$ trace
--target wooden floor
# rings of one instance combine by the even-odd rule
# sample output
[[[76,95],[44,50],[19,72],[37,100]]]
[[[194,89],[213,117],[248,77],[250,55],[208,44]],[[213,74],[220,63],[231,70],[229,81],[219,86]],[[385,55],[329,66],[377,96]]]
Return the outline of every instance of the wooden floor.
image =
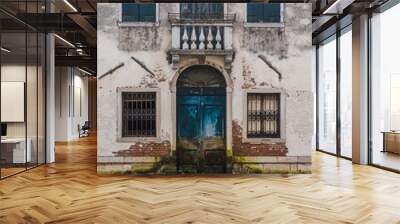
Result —
[[[373,163],[378,165],[386,167],[397,170],[400,170],[400,155],[398,154],[387,152],[382,152],[379,150],[375,150],[373,156]]]
[[[96,176],[96,143],[94,138],[86,138],[85,140],[57,146],[57,163],[40,167],[0,181],[0,223],[174,223],[211,223],[215,224],[226,223],[370,223],[377,224],[400,223],[400,175],[372,167],[353,165],[348,161],[317,152],[313,156],[313,174],[306,174],[289,176],[273,175],[255,176],[147,177],[117,176]]]

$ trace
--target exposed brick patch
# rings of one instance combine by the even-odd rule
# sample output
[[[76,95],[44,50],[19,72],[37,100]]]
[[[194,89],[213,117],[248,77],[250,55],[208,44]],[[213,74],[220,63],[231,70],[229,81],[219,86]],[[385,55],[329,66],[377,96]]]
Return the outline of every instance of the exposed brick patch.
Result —
[[[157,143],[153,142],[145,143],[138,142],[130,146],[129,149],[120,150],[112,153],[115,155],[118,156],[162,156],[169,155],[171,149],[171,145],[169,141],[166,140],[161,143]]]
[[[237,121],[232,121],[233,146],[233,155],[238,156],[286,156],[288,151],[285,143],[262,143],[258,144],[250,143],[243,143],[242,138],[242,129]]]

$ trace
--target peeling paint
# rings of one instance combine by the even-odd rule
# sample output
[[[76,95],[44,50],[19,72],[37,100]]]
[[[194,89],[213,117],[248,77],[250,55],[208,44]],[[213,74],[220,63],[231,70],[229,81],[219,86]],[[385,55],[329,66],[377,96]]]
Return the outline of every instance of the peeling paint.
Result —
[[[243,79],[242,88],[244,89],[248,89],[253,87],[257,85],[256,84],[255,80],[252,76],[252,73],[251,66],[247,63],[245,58],[242,58],[242,64],[243,68],[242,73]]]
[[[123,62],[127,65],[113,72],[112,78],[98,79],[98,156],[117,157],[118,154],[136,158],[146,155],[171,154],[171,147],[175,145],[174,139],[176,134],[174,127],[176,120],[172,101],[175,91],[170,84],[176,77],[179,68],[203,63],[210,64],[219,68],[226,73],[233,82],[229,90],[232,97],[232,120],[233,132],[231,137],[233,144],[226,152],[230,161],[234,156],[247,155],[257,157],[261,155],[303,156],[310,156],[312,146],[313,124],[313,95],[311,71],[311,4],[284,4],[284,24],[280,27],[247,27],[245,20],[245,5],[240,3],[227,3],[227,13],[235,13],[237,18],[232,27],[232,34],[233,56],[229,67],[222,56],[210,55],[201,56],[189,55],[180,55],[175,68],[168,60],[167,56],[171,49],[172,30],[167,15],[180,7],[175,3],[165,4],[160,2],[159,9],[159,21],[151,26],[127,26],[120,21],[121,5],[110,3],[98,3],[98,68],[99,74],[104,74],[119,62]],[[121,142],[116,140],[118,122],[117,99],[117,90],[121,87],[144,88],[157,88],[160,92],[160,99],[161,121],[158,128],[161,134],[158,138],[157,144],[167,141],[169,146],[163,147],[158,151],[149,149],[151,143],[146,141]],[[285,142],[281,144],[259,144],[254,145],[244,142],[241,135],[244,111],[244,90],[258,90],[280,89],[286,94],[285,111]],[[133,173],[131,165],[120,165],[117,169],[129,170]],[[272,66],[268,66],[257,56],[262,54]],[[263,167],[263,171],[274,172],[278,167]],[[132,55],[139,60],[149,71],[131,59]],[[277,73],[283,74],[283,78],[279,80]],[[144,166],[135,171],[144,172]],[[254,168],[251,172],[258,172],[256,168]]]
[[[244,142],[242,136],[242,128],[237,121],[233,120],[232,123],[233,146],[232,144],[233,152],[233,156],[284,156],[287,154],[288,150],[284,142],[273,142],[267,143],[269,142],[258,143],[260,144]]]
[[[113,152],[114,156],[164,156],[169,154],[171,149],[171,145],[169,141],[166,140],[160,143],[152,142],[136,142],[129,147],[128,149],[124,149]]]

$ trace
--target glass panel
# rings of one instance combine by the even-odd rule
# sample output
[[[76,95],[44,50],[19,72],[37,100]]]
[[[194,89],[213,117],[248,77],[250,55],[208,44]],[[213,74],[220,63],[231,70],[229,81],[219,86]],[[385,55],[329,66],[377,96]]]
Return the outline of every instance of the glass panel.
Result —
[[[340,66],[341,72],[340,85],[340,108],[341,112],[340,116],[341,122],[341,155],[347,157],[352,158],[352,34],[351,29],[342,35],[341,34],[340,41]]]
[[[400,33],[398,29],[393,29],[398,26],[398,21],[400,21],[400,5],[397,5],[392,8],[380,14],[375,15],[372,19],[372,62],[371,95],[372,146],[372,163],[393,169],[400,170],[400,102],[400,64],[398,58],[398,52],[400,52]]]
[[[37,65],[38,63],[38,56],[37,58],[38,51],[37,47],[38,43],[38,36],[36,32],[32,32],[28,31],[27,36],[27,66],[26,95],[27,131],[27,143],[28,157],[27,164],[28,168],[33,167],[37,165],[37,159],[38,155],[37,153],[38,145],[37,138],[38,126],[37,121],[38,123],[37,115],[38,117],[37,99],[38,87],[37,89],[38,69]]]
[[[319,129],[318,137],[319,149],[325,151],[336,154],[336,38],[334,35],[330,41],[321,45],[318,49],[318,61],[319,69],[318,86],[319,124]]]
[[[21,32],[3,32],[1,35],[1,45],[5,50],[1,50],[1,121],[3,125],[3,130],[1,142],[1,172],[2,178],[25,170],[26,160],[30,161],[30,155],[31,151],[26,152],[26,134],[25,105],[26,83],[27,68],[26,63],[27,50],[26,45],[26,34],[24,30]]]
[[[37,111],[38,119],[38,140],[37,144],[38,150],[38,164],[42,164],[45,163],[45,91],[45,86],[46,88],[45,81],[45,63],[46,57],[45,46],[46,42],[45,35],[40,33],[39,35],[38,50],[38,75],[37,79],[38,85],[38,113]]]

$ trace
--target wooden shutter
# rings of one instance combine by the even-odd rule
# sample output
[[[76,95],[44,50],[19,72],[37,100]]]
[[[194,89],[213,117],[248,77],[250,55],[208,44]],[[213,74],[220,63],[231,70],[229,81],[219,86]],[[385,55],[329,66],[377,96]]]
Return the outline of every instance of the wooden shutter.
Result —
[[[247,22],[263,22],[263,4],[257,3],[247,3]]]
[[[279,3],[266,3],[268,4],[263,4],[263,16],[264,14],[263,22],[270,23],[279,23],[281,19],[281,4]]]
[[[139,12],[140,16],[139,21],[144,22],[154,22],[157,20],[155,19],[156,13],[156,5],[153,3],[149,4],[139,4]]]
[[[153,3],[149,4],[135,3],[123,3],[122,8],[122,21],[133,22],[155,22],[156,20],[156,5]]]
[[[139,8],[138,4],[132,3],[123,3],[122,8],[122,21],[132,22],[139,21]]]

